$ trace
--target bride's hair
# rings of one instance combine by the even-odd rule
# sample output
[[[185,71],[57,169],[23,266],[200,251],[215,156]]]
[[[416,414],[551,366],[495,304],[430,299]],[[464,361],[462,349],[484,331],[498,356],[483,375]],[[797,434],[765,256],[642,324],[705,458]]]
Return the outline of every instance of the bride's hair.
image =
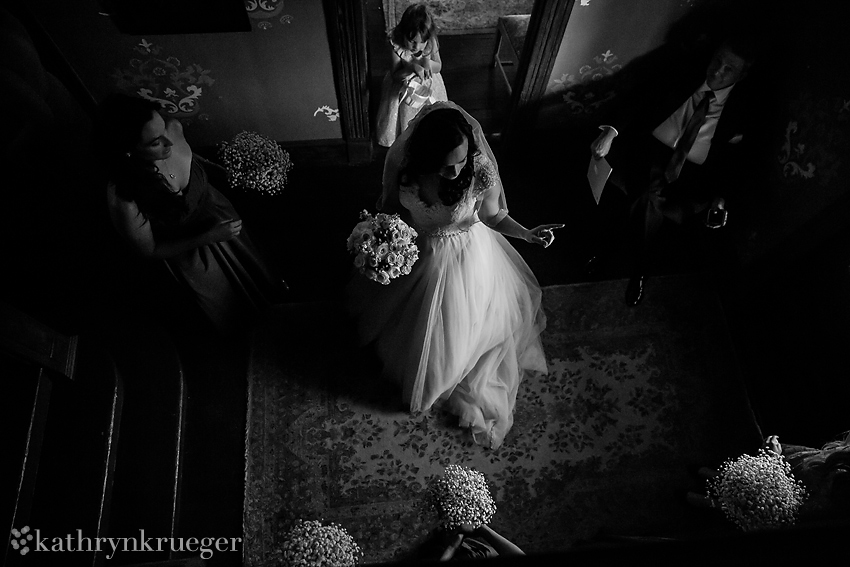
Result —
[[[451,108],[432,110],[421,119],[410,139],[408,147],[408,163],[400,173],[400,181],[404,184],[422,175],[438,172],[443,166],[446,156],[463,143],[464,137],[468,143],[466,163],[457,178],[449,180],[441,177],[438,195],[444,205],[449,206],[459,201],[471,184],[474,171],[474,158],[479,152],[472,127],[458,110]]]

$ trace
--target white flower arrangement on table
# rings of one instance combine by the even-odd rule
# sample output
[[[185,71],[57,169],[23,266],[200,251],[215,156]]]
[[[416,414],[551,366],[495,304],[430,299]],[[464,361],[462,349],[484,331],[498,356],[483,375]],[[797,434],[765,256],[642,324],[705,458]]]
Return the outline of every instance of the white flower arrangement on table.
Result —
[[[389,284],[391,280],[410,273],[413,265],[418,258],[418,249],[415,243],[418,233],[395,214],[378,213],[374,216],[364,210],[360,214],[360,220],[354,228],[347,241],[347,248],[354,256],[354,265],[360,272],[370,279],[384,285]]]
[[[253,191],[265,195],[273,196],[281,193],[287,182],[287,175],[293,166],[288,152],[280,147],[275,141],[254,132],[245,131],[236,135],[231,142],[222,142],[218,149],[219,158],[227,171],[231,186],[246,191]]]
[[[708,491],[710,496],[714,498],[727,518],[744,531],[776,528],[793,525],[796,520],[798,510],[806,498],[806,491],[802,483],[794,478],[790,466],[781,455],[761,448],[756,456],[746,455],[724,462],[716,476],[708,481]]]
[[[333,523],[324,525],[318,520],[306,521],[300,518],[296,523],[285,535],[282,546],[282,565],[289,567],[346,567],[353,566],[359,563],[363,556],[361,549],[354,539],[343,526]]]
[[[441,526],[447,530],[452,530],[464,525],[470,525],[475,528],[490,522],[496,511],[496,507],[483,473],[464,466],[451,464],[445,467],[444,475],[431,482],[430,491],[432,502],[437,510]]]

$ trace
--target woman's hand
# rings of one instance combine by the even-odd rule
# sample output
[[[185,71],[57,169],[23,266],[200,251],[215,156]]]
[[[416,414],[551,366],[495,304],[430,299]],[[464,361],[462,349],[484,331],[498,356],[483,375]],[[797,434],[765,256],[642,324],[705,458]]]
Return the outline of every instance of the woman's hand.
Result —
[[[207,234],[209,237],[211,243],[224,242],[240,235],[242,224],[242,219],[238,220],[231,220],[223,221],[209,230]]]
[[[446,561],[451,560],[463,541],[464,537],[464,533],[460,532],[446,532],[444,535],[444,550],[440,558],[440,561]]]
[[[770,435],[765,439],[764,443],[763,448],[774,453],[778,455],[782,455],[782,448],[780,443],[778,440],[778,436],[774,435]]]
[[[538,244],[545,248],[552,244],[555,238],[553,231],[555,229],[563,228],[565,224],[547,224],[543,225],[540,225],[528,231],[528,233],[524,239],[528,242]]]
[[[592,155],[597,159],[604,157],[609,153],[614,138],[617,134],[613,128],[607,127],[603,127],[601,132],[591,145],[590,148]]]

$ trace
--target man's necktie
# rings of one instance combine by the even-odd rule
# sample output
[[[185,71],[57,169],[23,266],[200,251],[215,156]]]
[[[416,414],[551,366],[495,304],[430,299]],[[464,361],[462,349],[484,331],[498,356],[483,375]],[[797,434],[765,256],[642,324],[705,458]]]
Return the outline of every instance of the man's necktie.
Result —
[[[703,96],[701,100],[695,109],[693,114],[685,127],[669,163],[665,171],[665,177],[668,183],[674,182],[679,176],[686,158],[692,147],[696,139],[700,129],[705,122],[710,104],[715,98],[715,93],[709,90]]]

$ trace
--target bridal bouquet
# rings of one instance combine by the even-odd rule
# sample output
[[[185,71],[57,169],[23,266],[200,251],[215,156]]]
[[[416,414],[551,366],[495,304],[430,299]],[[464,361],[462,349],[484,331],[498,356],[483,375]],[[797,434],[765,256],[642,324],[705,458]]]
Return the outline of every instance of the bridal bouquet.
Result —
[[[441,526],[449,531],[467,523],[476,528],[484,524],[489,523],[496,511],[496,506],[490,492],[483,474],[467,467],[458,465],[450,464],[445,469],[444,475],[433,481],[430,487],[432,502],[437,509]]]
[[[228,173],[231,186],[246,191],[255,191],[261,194],[272,196],[281,193],[287,181],[287,174],[292,167],[289,154],[274,141],[255,132],[243,132],[236,135],[231,142],[222,142],[218,149],[218,155]]]
[[[409,274],[413,265],[418,258],[418,249],[414,241],[418,233],[395,214],[378,213],[375,217],[364,210],[360,215],[360,221],[354,228],[347,241],[347,248],[354,256],[354,266],[368,278],[384,285],[389,284],[392,279]]]
[[[364,555],[359,546],[345,528],[337,524],[331,523],[324,525],[318,520],[307,521],[299,519],[296,523],[285,535],[282,546],[282,565],[289,567],[347,567],[356,565]]]
[[[744,531],[774,528],[793,525],[798,510],[805,500],[806,492],[802,483],[794,478],[790,466],[780,454],[761,449],[756,456],[742,455],[736,459],[724,462],[717,476],[708,481],[708,492],[719,504],[726,517]]]

